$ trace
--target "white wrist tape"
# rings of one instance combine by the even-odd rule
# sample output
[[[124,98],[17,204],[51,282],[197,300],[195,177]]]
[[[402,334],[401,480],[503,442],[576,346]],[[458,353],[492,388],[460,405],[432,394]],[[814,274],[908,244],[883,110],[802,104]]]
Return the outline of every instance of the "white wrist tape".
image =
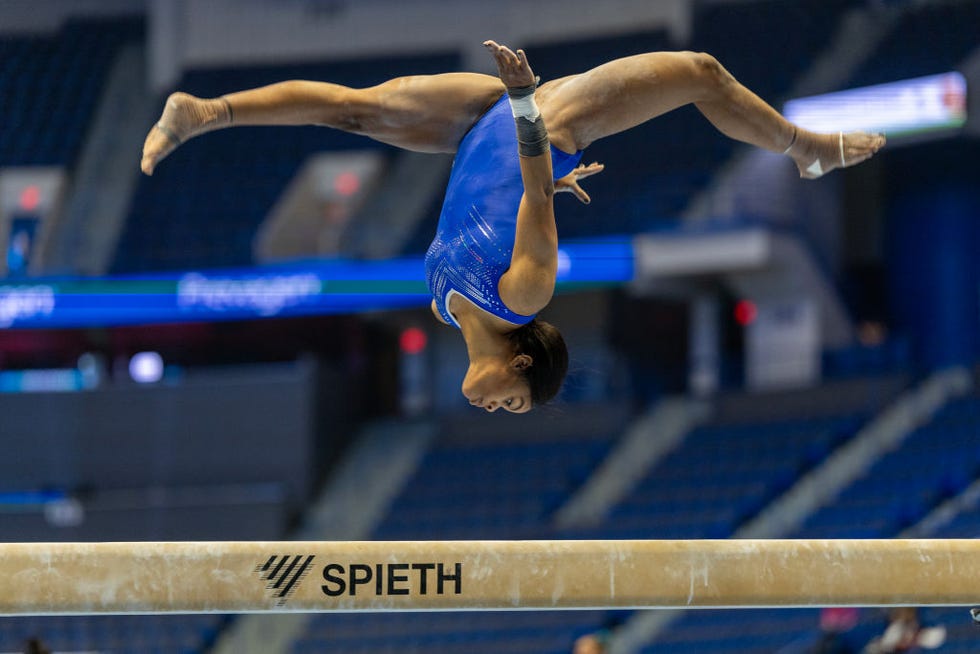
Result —
[[[532,122],[536,122],[540,115],[539,109],[535,101],[533,92],[522,97],[509,96],[509,100],[514,118],[524,118]]]

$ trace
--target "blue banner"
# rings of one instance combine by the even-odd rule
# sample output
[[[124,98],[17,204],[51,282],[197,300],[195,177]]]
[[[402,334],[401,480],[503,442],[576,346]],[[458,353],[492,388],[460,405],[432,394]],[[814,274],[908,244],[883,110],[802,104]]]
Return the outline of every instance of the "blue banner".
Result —
[[[223,320],[347,313],[426,306],[432,299],[426,286],[422,257],[381,261],[323,260],[247,268],[91,278],[59,278],[0,281],[0,329],[84,327]],[[623,283],[633,279],[633,249],[629,237],[607,237],[595,240],[564,243],[559,248],[558,293]]]

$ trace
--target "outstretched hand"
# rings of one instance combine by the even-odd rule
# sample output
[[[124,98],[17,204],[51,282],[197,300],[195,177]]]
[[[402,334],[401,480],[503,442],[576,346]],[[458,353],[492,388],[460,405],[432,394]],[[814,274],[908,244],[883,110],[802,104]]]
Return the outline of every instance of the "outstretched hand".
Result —
[[[581,164],[577,167],[569,174],[555,181],[555,192],[568,192],[573,193],[583,204],[589,204],[591,200],[588,194],[579,186],[578,181],[587,177],[598,173],[604,171],[604,165],[597,162],[594,162],[588,165]]]
[[[508,88],[515,88],[535,85],[535,77],[531,69],[524,51],[520,49],[515,53],[506,46],[501,45],[491,40],[487,40],[483,44],[493,56],[498,69],[499,77]]]

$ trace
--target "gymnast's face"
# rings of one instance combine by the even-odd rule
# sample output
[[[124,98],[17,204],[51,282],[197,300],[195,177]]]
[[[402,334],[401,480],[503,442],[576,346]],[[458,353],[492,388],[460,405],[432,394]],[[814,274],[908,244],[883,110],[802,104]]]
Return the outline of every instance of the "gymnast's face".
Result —
[[[517,355],[510,359],[494,359],[477,364],[471,363],[462,384],[462,392],[472,405],[491,412],[501,409],[514,413],[525,413],[531,410],[531,399],[529,386],[520,373],[532,362],[528,355]]]

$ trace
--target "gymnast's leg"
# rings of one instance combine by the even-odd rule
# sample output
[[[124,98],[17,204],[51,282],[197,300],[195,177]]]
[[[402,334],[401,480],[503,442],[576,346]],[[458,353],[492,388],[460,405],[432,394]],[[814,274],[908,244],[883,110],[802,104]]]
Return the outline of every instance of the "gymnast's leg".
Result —
[[[785,153],[794,159],[803,177],[815,178],[835,168],[853,165],[870,158],[884,143],[884,136],[857,132],[843,135],[813,133],[791,124],[769,105],[741,84],[711,55],[691,52],[656,52],[614,60],[582,74],[560,79],[542,87],[538,104],[547,122],[552,142],[564,149],[581,149],[596,140],[628,129],[688,103],[693,103],[718,130],[730,137],[774,152]]]
[[[199,98],[180,92],[169,95],[162,115],[145,140],[141,168],[150,175],[158,163],[179,145],[189,139],[212,130],[239,125],[322,125],[362,135],[403,148],[423,152],[454,152],[460,139],[472,125],[506,91],[497,77],[470,73],[450,73],[441,75],[400,77],[368,89],[356,89],[324,82],[293,80],[210,99]]]

